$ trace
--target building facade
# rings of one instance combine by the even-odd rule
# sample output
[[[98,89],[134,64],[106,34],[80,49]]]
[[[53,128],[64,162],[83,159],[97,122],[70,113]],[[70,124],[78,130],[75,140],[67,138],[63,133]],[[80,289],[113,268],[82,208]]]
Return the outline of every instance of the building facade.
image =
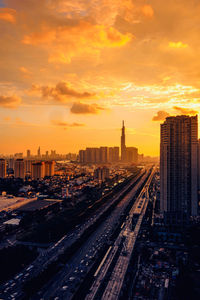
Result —
[[[118,162],[119,160],[119,147],[109,147],[108,152],[108,161],[111,162]]]
[[[36,162],[32,164],[32,179],[35,180],[39,180],[44,178],[45,174],[45,163],[43,162]]]
[[[45,170],[44,175],[49,177],[54,176],[55,172],[55,161],[45,161]]]
[[[0,159],[0,178],[5,178],[6,176],[6,160],[4,159]]]
[[[14,177],[16,178],[20,178],[24,179],[25,175],[25,164],[23,159],[16,159],[14,163]]]
[[[138,162],[138,149],[134,147],[126,147],[126,156],[127,162],[133,163],[137,164]]]
[[[175,223],[179,219],[188,219],[189,216],[196,216],[198,209],[198,133],[198,121],[197,116],[186,116],[169,117],[165,121],[161,126],[160,160],[160,190],[161,194],[160,201],[160,208],[163,213],[171,215]]]
[[[99,180],[100,181],[104,182],[105,180],[109,178],[109,170],[108,168],[104,166],[105,167],[100,167],[96,169],[95,168],[94,174],[94,178]]]

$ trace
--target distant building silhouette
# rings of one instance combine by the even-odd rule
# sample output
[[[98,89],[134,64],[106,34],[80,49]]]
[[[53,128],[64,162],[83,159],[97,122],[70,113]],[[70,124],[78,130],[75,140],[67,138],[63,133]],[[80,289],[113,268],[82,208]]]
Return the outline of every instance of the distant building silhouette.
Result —
[[[6,160],[4,159],[0,159],[0,178],[5,178],[6,176]]]
[[[27,152],[27,159],[29,159],[31,155],[31,150],[28,149]]]
[[[37,180],[43,179],[45,175],[45,163],[43,162],[36,162],[32,164],[32,179]]]
[[[126,150],[125,135],[125,129],[124,122],[123,120],[122,127],[121,142],[121,160],[122,162],[126,162],[127,157],[126,156]]]
[[[102,164],[112,162],[118,162],[119,160],[119,147],[101,147],[99,148],[86,148],[86,150],[80,150],[79,153],[79,162],[82,163],[87,163]]]
[[[127,162],[133,163],[137,164],[138,162],[138,149],[134,147],[126,147],[126,158]]]
[[[44,175],[50,177],[50,176],[54,176],[55,172],[55,161],[45,161],[45,170]]]
[[[34,160],[27,160],[29,159],[25,160],[25,174],[26,176],[30,176],[32,173],[32,162],[33,164]]]
[[[160,173],[161,187],[160,208],[167,218],[168,222],[176,224],[181,223],[188,220],[189,216],[193,216],[197,215],[198,205],[197,193],[198,187],[197,177],[198,169],[198,121],[197,116],[183,116],[170,117],[169,116],[161,126],[160,162]]]
[[[37,153],[37,156],[40,157],[41,155],[41,151],[39,146]]]
[[[118,162],[119,160],[119,147],[109,147],[108,152],[109,150],[108,155],[108,161],[111,162]]]
[[[108,147],[100,147],[100,163],[107,163],[108,161]]]
[[[16,159],[14,163],[14,177],[16,178],[20,178],[24,179],[25,175],[25,167],[24,160],[22,159]]]
[[[96,169],[95,168],[94,174],[94,178],[100,180],[100,181],[104,181],[109,178],[109,170],[108,168],[104,166],[105,167],[100,167]]]

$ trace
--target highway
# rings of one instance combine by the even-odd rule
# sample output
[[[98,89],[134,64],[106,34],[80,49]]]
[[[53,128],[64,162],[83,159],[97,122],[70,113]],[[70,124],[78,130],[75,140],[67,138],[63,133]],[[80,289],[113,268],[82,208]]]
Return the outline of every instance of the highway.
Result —
[[[110,247],[105,259],[103,259],[94,275],[95,279],[85,299],[86,300],[95,300],[100,299],[107,300],[115,300],[119,299],[127,270],[131,259],[134,248],[146,210],[149,200],[148,190],[156,170],[155,166],[148,180],[138,197],[128,215],[125,222],[121,228],[121,231],[112,247]],[[138,219],[134,229],[132,227],[132,222],[134,214],[138,214]]]
[[[70,264],[69,262],[60,273],[56,275],[48,285],[40,293],[41,298],[45,300],[50,299],[72,299],[75,292],[80,285],[82,280],[90,270],[95,261],[98,256],[98,253],[103,246],[108,243],[112,234],[118,225],[120,216],[122,216],[130,202],[133,198],[138,190],[142,185],[145,180],[148,176],[148,171],[142,178],[134,187],[119,203],[113,210],[96,229],[80,248],[74,255],[70,260]]]
[[[107,241],[109,236],[113,230],[118,221],[119,216],[121,215],[134,195],[142,184],[147,175],[143,172],[137,176],[111,199],[97,210],[92,217],[88,219],[85,223],[78,226],[66,235],[51,247],[46,250],[42,253],[39,256],[32,264],[25,268],[22,272],[18,274],[11,280],[0,286],[0,294],[3,299],[22,299],[24,295],[23,290],[24,283],[39,275],[44,268],[57,259],[81,237],[88,228],[95,225],[98,221],[115,203],[119,203],[112,213],[105,221],[98,225],[96,231],[87,239],[86,244],[83,244],[78,252],[71,260],[69,264],[64,267],[60,275],[58,273],[54,279],[54,287],[58,285],[57,289],[50,288],[50,291],[44,291],[44,299],[49,299],[49,294],[56,294],[60,289],[67,293],[67,288],[63,289],[60,283],[65,284],[68,282],[72,288],[77,284],[75,281],[75,285],[72,284],[77,278],[84,277],[102,245]],[[136,182],[135,186],[122,200],[120,199],[130,188]],[[72,276],[72,274],[78,274],[78,276]],[[73,294],[73,290],[69,293]],[[139,179],[142,174],[142,179]],[[62,276],[64,272],[65,276]]]

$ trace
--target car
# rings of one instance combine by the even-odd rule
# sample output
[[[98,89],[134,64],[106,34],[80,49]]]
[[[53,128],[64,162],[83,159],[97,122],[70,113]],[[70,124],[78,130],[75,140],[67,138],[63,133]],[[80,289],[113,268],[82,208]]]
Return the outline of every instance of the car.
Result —
[[[70,277],[69,280],[72,281],[76,278],[74,277]]]
[[[16,292],[12,295],[14,296],[17,296],[18,292]]]

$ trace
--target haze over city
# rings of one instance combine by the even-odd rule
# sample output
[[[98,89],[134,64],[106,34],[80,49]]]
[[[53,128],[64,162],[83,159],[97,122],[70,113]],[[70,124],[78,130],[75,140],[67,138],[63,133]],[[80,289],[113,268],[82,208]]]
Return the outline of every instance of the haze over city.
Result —
[[[133,145],[146,155],[159,156],[159,125],[168,115],[187,114],[193,115],[199,112],[200,89],[199,76],[199,22],[200,5],[198,1],[172,0],[165,2],[158,0],[147,1],[143,0],[106,0],[87,1],[75,0],[60,0],[38,1],[28,0],[0,0],[0,30],[1,34],[0,55],[0,129],[1,147],[1,153],[8,154],[18,152],[25,152],[28,147],[35,153],[39,144],[42,149],[51,149],[53,143],[59,153],[75,152],[87,146],[93,147],[118,145],[122,118],[126,120],[127,147]]]
[[[200,93],[200,0],[0,0],[0,226],[0,300],[200,300],[200,142],[199,133]]]

